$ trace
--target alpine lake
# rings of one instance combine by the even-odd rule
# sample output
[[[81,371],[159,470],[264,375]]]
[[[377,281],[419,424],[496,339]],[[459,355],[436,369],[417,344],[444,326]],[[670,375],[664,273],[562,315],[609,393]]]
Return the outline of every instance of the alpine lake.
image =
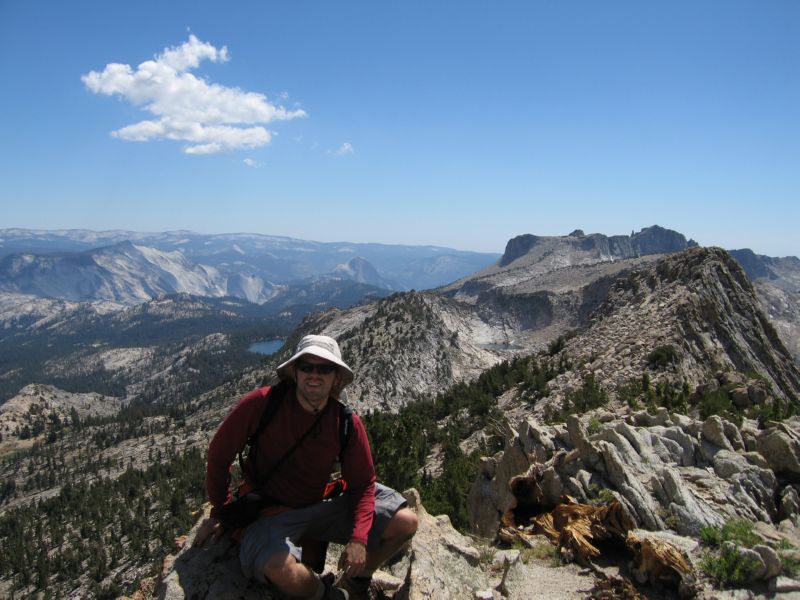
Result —
[[[278,351],[283,345],[285,341],[284,339],[275,339],[273,340],[263,340],[252,343],[247,349],[250,352],[265,355],[271,355]]]

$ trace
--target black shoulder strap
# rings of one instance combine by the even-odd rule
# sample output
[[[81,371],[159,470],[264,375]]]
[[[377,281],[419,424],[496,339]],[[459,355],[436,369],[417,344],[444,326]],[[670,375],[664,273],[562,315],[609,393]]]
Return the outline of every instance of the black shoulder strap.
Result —
[[[255,466],[257,443],[258,438],[271,421],[277,412],[289,387],[289,383],[282,379],[278,384],[271,386],[264,400],[265,406],[257,427],[253,434],[248,436],[245,447],[238,453],[238,459],[241,471],[245,474],[245,463],[243,453],[246,447],[248,458],[252,473],[256,473]]]
[[[271,421],[278,410],[286,394],[288,386],[284,380],[270,388],[265,400],[266,405],[258,425],[256,429],[252,435],[248,437],[248,445],[252,448],[261,434]]]
[[[248,464],[254,477],[257,472],[255,467],[258,439],[278,411],[289,387],[288,382],[282,381],[270,388],[265,399],[265,406],[257,428],[247,439],[246,445],[248,458]],[[341,462],[341,456],[347,446],[352,435],[353,425],[353,412],[352,408],[338,401],[339,407],[339,462]],[[239,463],[242,473],[246,472],[243,451],[238,454]]]
[[[345,449],[352,435],[353,423],[353,411],[351,407],[340,402],[340,417],[339,422],[340,426],[339,435],[340,448],[339,453],[339,458],[341,462],[341,456]]]

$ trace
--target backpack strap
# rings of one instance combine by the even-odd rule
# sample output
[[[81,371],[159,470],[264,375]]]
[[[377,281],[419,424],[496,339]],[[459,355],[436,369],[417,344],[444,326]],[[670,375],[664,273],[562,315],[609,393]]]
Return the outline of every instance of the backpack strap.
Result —
[[[248,463],[254,476],[256,472],[255,465],[257,453],[257,440],[271,421],[277,412],[288,390],[289,386],[288,382],[281,380],[278,384],[271,386],[267,392],[263,396],[265,405],[259,422],[254,432],[248,436],[245,446],[238,454],[238,460],[242,474],[246,473],[243,451],[247,449]]]
[[[248,461],[244,460],[244,449],[237,455],[242,473],[246,474],[246,466],[250,468],[252,479],[256,483],[256,463],[258,440],[260,436],[272,420],[282,404],[290,385],[287,381],[283,380],[271,387],[264,397],[265,406],[258,424],[254,432],[248,436],[246,445]],[[339,453],[337,457],[337,463],[341,466],[341,457],[352,436],[353,424],[353,410],[349,406],[337,401],[339,408]],[[305,438],[307,434],[299,440],[298,444]]]
[[[341,457],[349,442],[352,435],[353,423],[353,411],[351,407],[340,402],[339,403],[339,443],[340,441],[338,461],[341,463]]]

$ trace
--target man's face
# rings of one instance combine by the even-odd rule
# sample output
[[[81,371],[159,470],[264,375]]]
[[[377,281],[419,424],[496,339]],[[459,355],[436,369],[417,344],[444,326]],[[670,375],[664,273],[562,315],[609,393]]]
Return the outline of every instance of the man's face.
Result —
[[[329,397],[333,388],[339,377],[336,365],[324,359],[310,355],[303,355],[296,360],[294,366],[297,385],[297,394],[309,404],[316,407]]]

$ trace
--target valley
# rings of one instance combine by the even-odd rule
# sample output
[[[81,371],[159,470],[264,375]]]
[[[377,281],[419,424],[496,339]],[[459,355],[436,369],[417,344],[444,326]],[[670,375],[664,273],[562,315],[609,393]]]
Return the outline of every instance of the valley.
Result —
[[[544,487],[546,504],[554,504],[558,489],[594,503],[607,490],[644,526],[696,538],[699,530],[689,519],[697,498],[708,494],[694,486],[700,469],[706,469],[706,488],[722,499],[736,480],[749,498],[726,507],[710,501],[702,505],[708,527],[738,516],[777,529],[781,521],[799,519],[793,467],[776,463],[764,440],[785,436],[791,454],[800,429],[793,417],[800,397],[793,263],[784,261],[770,272],[753,270],[768,257],[755,258],[745,270],[725,250],[699,248],[675,232],[651,227],[631,236],[572,235],[552,238],[525,236],[511,241],[497,264],[458,277],[432,290],[343,295],[324,287],[306,288],[308,303],[284,305],[178,294],[130,304],[104,300],[85,301],[6,295],[0,303],[0,386],[5,401],[0,408],[0,536],[11,551],[0,565],[0,594],[41,592],[52,597],[111,597],[134,590],[142,579],[156,575],[162,557],[175,550],[173,539],[187,532],[203,500],[204,455],[210,436],[239,395],[272,380],[275,366],[287,358],[299,337],[312,332],[335,336],[358,378],[348,389],[348,402],[365,418],[381,480],[400,488],[417,487],[428,512],[448,514],[453,525],[492,540],[502,531],[496,518],[518,501],[506,491],[509,478],[526,473]],[[665,494],[643,475],[647,470],[638,456],[669,473],[675,489]],[[283,350],[261,357],[246,350],[252,341],[285,338]],[[621,436],[637,451],[612,464],[612,453],[628,452]],[[742,460],[758,466],[761,489]]]

